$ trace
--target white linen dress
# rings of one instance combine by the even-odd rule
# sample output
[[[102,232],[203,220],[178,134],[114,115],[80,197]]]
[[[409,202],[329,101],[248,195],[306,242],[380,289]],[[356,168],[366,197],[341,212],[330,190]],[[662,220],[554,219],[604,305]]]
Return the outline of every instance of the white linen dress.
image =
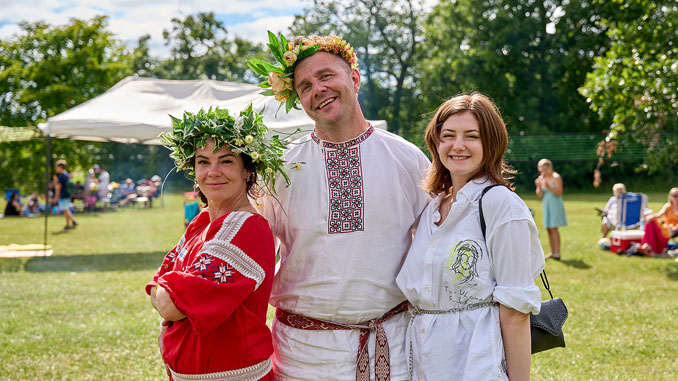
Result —
[[[536,226],[526,205],[516,194],[504,187],[494,187],[483,198],[483,210],[486,222],[487,244],[483,238],[479,220],[478,201],[483,189],[492,183],[486,178],[470,181],[460,189],[447,217],[439,228],[435,223],[440,220],[439,208],[441,197],[436,197],[423,212],[413,243],[396,282],[412,305],[418,309],[438,312],[415,315],[408,326],[406,341],[412,380],[507,380],[505,358],[499,320],[499,303],[524,313],[539,313],[541,294],[533,279],[544,269],[544,258]],[[461,311],[441,313],[454,309]]]

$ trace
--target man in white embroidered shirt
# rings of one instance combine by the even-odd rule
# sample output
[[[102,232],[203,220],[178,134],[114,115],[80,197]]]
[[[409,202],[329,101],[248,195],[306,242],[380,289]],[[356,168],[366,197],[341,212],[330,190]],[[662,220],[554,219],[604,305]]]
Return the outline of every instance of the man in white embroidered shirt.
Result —
[[[354,380],[404,380],[408,375],[404,335],[409,317],[404,297],[394,282],[411,242],[411,231],[429,198],[418,186],[430,162],[416,146],[391,133],[373,128],[364,118],[357,95],[361,83],[353,49],[342,38],[310,36],[296,39],[293,44],[281,43],[282,69],[293,75],[269,74],[269,82],[277,99],[285,102],[287,95],[299,99],[303,108],[316,123],[312,133],[296,142],[285,156],[291,181],[289,188],[281,180],[277,184],[277,200],[271,197],[264,200],[264,213],[280,243],[280,259],[271,297],[271,304],[277,308],[272,330],[275,350],[273,359],[276,378],[286,380],[318,380],[323,379]]]

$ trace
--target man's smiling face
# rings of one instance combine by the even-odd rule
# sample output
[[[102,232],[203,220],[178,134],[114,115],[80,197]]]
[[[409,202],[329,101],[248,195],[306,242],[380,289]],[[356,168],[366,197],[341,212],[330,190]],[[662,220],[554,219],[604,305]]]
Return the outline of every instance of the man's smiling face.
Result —
[[[295,67],[294,76],[295,89],[302,105],[309,117],[321,125],[330,125],[335,124],[353,113],[358,106],[357,93],[360,86],[360,77],[356,70],[350,68],[342,58],[334,54],[321,51],[303,60]]]

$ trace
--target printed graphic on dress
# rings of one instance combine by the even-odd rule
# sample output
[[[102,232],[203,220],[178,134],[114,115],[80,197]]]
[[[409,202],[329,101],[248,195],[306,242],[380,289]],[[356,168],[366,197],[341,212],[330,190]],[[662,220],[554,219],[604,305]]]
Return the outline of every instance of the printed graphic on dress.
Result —
[[[450,251],[450,255],[444,265],[448,271],[454,275],[455,281],[459,284],[465,284],[478,277],[477,264],[482,255],[482,250],[479,244],[472,240],[463,240],[454,245]]]

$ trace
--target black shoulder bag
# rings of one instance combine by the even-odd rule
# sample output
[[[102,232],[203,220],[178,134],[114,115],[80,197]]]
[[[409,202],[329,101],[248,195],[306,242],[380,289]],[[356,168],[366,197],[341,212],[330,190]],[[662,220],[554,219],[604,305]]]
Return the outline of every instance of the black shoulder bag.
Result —
[[[568,311],[562,299],[558,298],[554,298],[550,290],[550,286],[544,270],[540,275],[543,284],[552,299],[542,301],[539,315],[530,314],[531,336],[531,352],[532,354],[558,347],[565,347],[565,342],[562,327],[568,316]],[[479,199],[479,208],[480,224],[484,239],[486,235],[486,226],[483,214],[482,205],[482,198],[488,190],[496,186],[504,186],[500,184],[493,184],[484,188]]]

